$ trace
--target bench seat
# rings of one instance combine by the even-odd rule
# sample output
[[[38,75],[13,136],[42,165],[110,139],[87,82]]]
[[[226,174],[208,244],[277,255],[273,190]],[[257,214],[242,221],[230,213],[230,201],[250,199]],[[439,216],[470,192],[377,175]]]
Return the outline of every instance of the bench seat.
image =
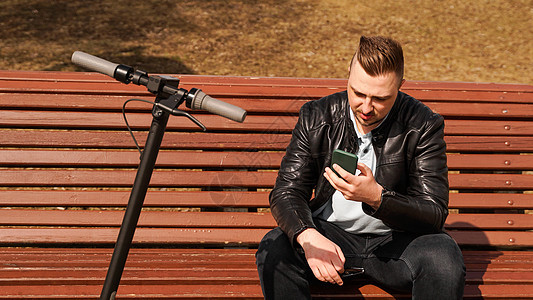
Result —
[[[139,155],[123,121],[122,105],[129,98],[154,99],[143,87],[122,84],[97,73],[0,71],[0,299],[74,299],[99,297],[139,161]],[[276,225],[268,209],[268,194],[273,185],[300,108],[306,102],[345,89],[346,79],[268,78],[215,76],[175,75],[180,78],[182,89],[199,88],[212,96],[248,110],[248,118],[242,125],[202,111],[189,111],[209,129],[205,133],[184,118],[171,117],[118,292],[118,298],[193,299],[262,298],[253,254],[262,236]],[[401,88],[445,117],[450,187],[450,212],[445,228],[462,248],[467,268],[466,299],[529,299],[533,293],[533,89],[531,85],[409,81]],[[313,288],[316,298],[406,298],[410,296],[383,290],[359,278],[339,289],[326,285]],[[126,108],[127,118],[140,144],[144,144],[151,119],[149,104],[132,102]]]

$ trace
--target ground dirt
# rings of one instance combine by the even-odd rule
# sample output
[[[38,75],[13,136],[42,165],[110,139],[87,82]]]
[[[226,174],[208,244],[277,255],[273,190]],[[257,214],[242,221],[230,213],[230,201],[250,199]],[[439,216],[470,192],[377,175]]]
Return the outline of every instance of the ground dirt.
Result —
[[[418,0],[353,1],[347,0],[269,0],[257,1],[217,0],[177,1],[163,0],[125,1],[121,0],[99,1],[6,0],[0,2],[0,70],[40,70],[83,71],[69,62],[72,51],[81,50],[118,63],[127,64],[152,73],[178,73],[223,75],[346,78],[348,63],[361,35],[381,35],[390,36],[403,43],[406,62],[406,79],[483,82],[533,83],[533,0],[422,1]]]

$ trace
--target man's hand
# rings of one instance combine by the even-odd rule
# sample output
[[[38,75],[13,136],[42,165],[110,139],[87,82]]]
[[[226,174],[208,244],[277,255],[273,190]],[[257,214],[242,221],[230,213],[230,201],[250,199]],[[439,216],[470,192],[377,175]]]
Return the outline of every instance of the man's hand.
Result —
[[[354,175],[346,171],[336,164],[332,166],[342,178],[340,178],[328,167],[325,168],[324,176],[336,190],[340,191],[347,200],[357,201],[366,203],[376,210],[378,209],[381,203],[381,194],[383,189],[382,186],[377,183],[372,173],[371,169],[364,164],[358,163],[357,168],[361,173],[357,176]]]
[[[345,258],[340,247],[325,237],[314,228],[308,228],[299,234],[296,239],[303,249],[308,263],[316,278],[322,281],[340,285],[344,284],[339,274],[344,272],[344,268]]]

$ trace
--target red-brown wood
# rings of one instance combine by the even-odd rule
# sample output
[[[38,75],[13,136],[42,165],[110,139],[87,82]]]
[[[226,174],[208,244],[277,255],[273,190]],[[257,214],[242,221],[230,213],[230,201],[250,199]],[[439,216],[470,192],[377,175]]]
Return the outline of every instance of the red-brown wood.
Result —
[[[121,111],[124,102],[133,96],[84,95],[60,94],[22,94],[0,93],[0,107],[7,109],[31,108],[36,109],[75,110],[100,110]],[[459,92],[449,92],[445,99],[422,99],[417,97],[436,112],[447,118],[452,117],[504,118],[508,119],[519,118],[527,118],[533,113],[533,109],[530,104],[467,102],[463,102],[466,96],[464,92],[454,95]],[[301,106],[310,100],[318,99],[318,97],[310,97],[305,99],[285,97],[254,99],[258,101],[251,101],[245,97],[227,97],[219,97],[224,101],[241,107],[251,113],[268,113],[297,114]],[[151,110],[151,104],[136,102],[130,102],[126,107],[128,111],[135,111],[142,110],[147,112]],[[139,96],[140,99],[154,101],[153,97],[147,96]],[[487,99],[492,99],[494,95],[488,95]],[[179,107],[187,111],[192,111],[185,107]],[[456,109],[459,104],[462,110]],[[420,92],[415,92],[414,97]],[[47,101],[41,101],[44,97]]]
[[[135,148],[132,138],[126,131],[117,131],[59,130],[0,130],[0,145],[7,147],[41,147],[96,148]],[[162,149],[237,149],[250,150],[254,149],[263,150],[285,150],[290,140],[290,133],[279,134],[269,133],[257,133],[251,134],[211,132],[207,133],[191,132],[166,132],[162,145]],[[446,136],[447,150],[451,152],[481,152],[490,153],[494,152],[511,153],[529,152],[533,151],[533,137],[521,136]],[[140,144],[144,144],[147,132],[136,132],[135,134]]]
[[[125,207],[129,198],[129,191],[109,190],[105,191],[91,190],[41,190],[8,190],[0,192],[0,206],[14,207],[23,206],[36,207],[40,206],[59,207]],[[261,192],[247,191],[149,191],[144,203],[144,207],[248,207],[252,208],[259,207],[268,207],[268,191]],[[483,193],[451,193],[449,206],[453,209],[469,208],[489,210],[496,209],[507,209],[512,210],[533,208],[533,194],[511,193],[497,193],[493,194]]]
[[[27,169],[7,169],[0,172],[0,185],[7,186],[33,186],[98,187],[127,187],[132,185],[136,170],[91,170],[81,169],[71,170]],[[189,171],[159,170],[153,173],[150,185],[154,187],[198,187],[207,186],[225,188],[251,187],[260,188],[268,188],[273,186],[277,175],[275,171]],[[450,189],[468,189],[519,190],[526,190],[533,189],[533,174],[449,174]]]
[[[112,129],[126,129],[121,113],[95,112],[85,112],[27,111],[1,110],[0,115],[0,126],[11,126],[17,128],[53,128],[76,129],[89,128]],[[249,115],[243,123],[239,123],[214,115],[202,115],[195,116],[210,130],[221,130],[263,132],[291,132],[294,127],[298,117],[294,115],[260,116]],[[482,135],[533,136],[533,128],[527,121],[493,121],[471,120],[446,120],[445,135]],[[148,129],[151,123],[152,117],[149,113],[128,113],[127,118],[132,129]],[[168,130],[188,130],[199,131],[198,127],[186,118],[170,118],[168,126]]]
[[[48,190],[40,189],[38,190],[8,190],[0,192],[0,206],[15,207],[22,207],[26,206],[33,207],[39,206],[62,207],[126,207],[129,197],[129,191],[105,190],[107,191],[93,190]],[[253,191],[148,191],[143,207],[246,207],[251,208],[268,206],[268,191],[261,192]]]
[[[111,150],[74,150],[44,149],[12,150],[8,149],[3,151],[0,160],[0,166],[28,166],[103,167],[138,167],[140,155],[137,151]],[[279,168],[284,152],[237,152],[185,151],[181,152],[171,151],[160,151],[156,166],[161,167],[190,168],[197,167],[242,168]],[[533,170],[533,155],[464,154],[453,154],[448,154],[448,169],[456,170]]]
[[[60,147],[75,148],[135,148],[135,144],[127,131],[120,131],[56,130],[0,130],[0,144],[7,147],[39,147],[56,148]],[[198,150],[221,149],[262,150],[285,150],[290,140],[290,133],[284,134],[262,133],[247,134],[239,133],[223,133],[211,132],[207,133],[193,132],[175,132],[167,131],[164,137],[161,149],[194,149]],[[135,132],[135,136],[141,145],[145,143],[147,132]]]
[[[92,73],[0,71],[0,205],[7,209],[0,209],[0,299],[41,295],[43,299],[78,298],[96,298],[100,291],[140,156],[123,124],[121,109],[125,100],[135,97],[154,100],[144,87],[122,84],[104,75]],[[210,95],[244,108],[250,113],[244,124],[240,124],[202,112],[192,112],[211,130],[205,134],[184,119],[172,117],[165,136],[150,190],[146,200],[119,292],[119,298],[262,298],[255,267],[254,249],[264,234],[276,225],[269,212],[252,213],[247,211],[268,207],[268,195],[300,108],[304,103],[346,88],[346,79],[269,78],[178,75],[183,88],[199,87]],[[474,248],[478,251],[463,251],[467,268],[466,299],[527,299],[532,293],[533,252],[524,250],[533,248],[533,193],[533,125],[533,86],[516,84],[487,84],[408,81],[402,89],[445,117],[450,187],[450,213],[445,227],[463,248]],[[374,286],[356,282],[341,289],[321,288],[315,295],[372,299],[393,298],[390,294]],[[150,104],[132,102],[127,106],[129,120],[140,143],[144,143],[151,119]],[[200,249],[205,246],[232,249]],[[60,247],[49,250],[41,246]],[[501,251],[487,251],[496,247]]]

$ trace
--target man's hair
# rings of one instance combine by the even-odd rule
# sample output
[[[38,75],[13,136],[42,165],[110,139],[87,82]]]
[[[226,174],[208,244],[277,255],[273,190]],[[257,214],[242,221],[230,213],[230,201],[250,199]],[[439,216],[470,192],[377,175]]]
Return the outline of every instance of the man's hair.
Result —
[[[361,36],[359,46],[352,59],[350,65],[350,69],[356,58],[359,63],[369,76],[378,76],[390,72],[395,72],[398,76],[400,80],[403,79],[404,69],[404,62],[403,51],[400,43],[390,38],[379,36]]]

